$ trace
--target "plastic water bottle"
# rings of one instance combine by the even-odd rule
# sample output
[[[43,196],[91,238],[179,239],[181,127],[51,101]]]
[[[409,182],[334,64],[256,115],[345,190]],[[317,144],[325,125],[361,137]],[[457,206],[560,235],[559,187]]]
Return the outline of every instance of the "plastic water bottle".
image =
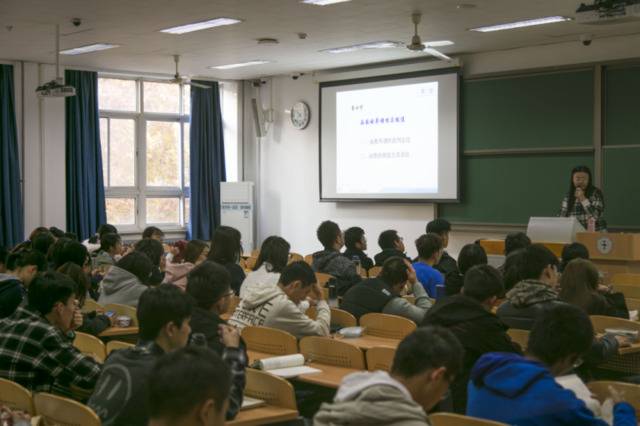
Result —
[[[596,219],[593,217],[589,217],[587,223],[587,231],[590,232],[596,232]]]
[[[352,258],[352,262],[355,264],[357,273],[360,275],[361,271],[361,262],[359,256],[355,255],[353,255]]]

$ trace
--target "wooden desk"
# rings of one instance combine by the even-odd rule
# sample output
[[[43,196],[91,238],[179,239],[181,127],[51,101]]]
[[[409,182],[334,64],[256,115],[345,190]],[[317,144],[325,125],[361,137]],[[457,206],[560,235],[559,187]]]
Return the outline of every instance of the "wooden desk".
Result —
[[[357,338],[335,337],[334,338],[358,347],[359,348],[365,351],[373,347],[380,347],[378,346],[386,347],[397,348],[401,340],[380,337],[368,335],[366,334],[362,336]]]
[[[346,375],[357,372],[361,372],[364,370],[360,370],[323,364],[311,362],[306,365],[323,371],[320,373],[301,375],[295,378],[296,380],[321,386],[337,389]]]
[[[640,342],[638,343],[634,343],[629,347],[619,348],[618,352],[619,352],[620,355],[624,355],[637,353],[640,352]]]
[[[252,426],[293,420],[299,417],[298,411],[296,410],[268,405],[264,406],[258,407],[240,411],[234,420],[225,422],[225,425],[242,426]]]
[[[137,336],[139,332],[139,328],[137,326],[133,327],[124,327],[126,328],[118,327],[112,327],[108,328],[99,334],[99,338],[106,337],[129,336],[133,335]]]

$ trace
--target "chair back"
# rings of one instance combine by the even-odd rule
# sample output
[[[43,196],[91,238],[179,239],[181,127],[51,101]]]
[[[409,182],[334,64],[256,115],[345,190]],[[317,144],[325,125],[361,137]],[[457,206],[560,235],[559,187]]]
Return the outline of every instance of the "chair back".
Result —
[[[9,380],[0,378],[0,405],[3,405],[13,410],[21,410],[31,415],[35,414],[33,403],[32,395],[30,391],[19,384]]]
[[[506,333],[510,336],[511,340],[519,344],[524,352],[527,349],[530,330],[514,329],[509,328]]]
[[[611,397],[610,387],[619,392],[623,397],[625,402],[627,402],[633,406],[636,412],[636,416],[640,418],[640,385],[622,382],[612,381],[592,381],[587,384],[587,386],[593,395],[602,403],[607,399]]]
[[[365,334],[381,337],[401,340],[409,334],[416,330],[416,324],[411,320],[399,316],[377,313],[369,313],[362,316],[359,322],[361,327],[366,327]]]
[[[89,297],[88,296],[85,300],[83,305],[80,312],[87,313],[95,311],[103,311],[104,309],[103,307],[94,300]]]
[[[589,316],[590,317],[595,333],[603,333],[606,328],[616,328],[627,329],[631,330],[640,331],[640,322],[634,321],[618,318],[613,317],[596,315]]]
[[[136,307],[120,304],[111,303],[113,304],[108,304],[104,306],[105,312],[111,311],[115,312],[116,316],[129,316],[132,320],[131,325],[137,327],[139,324],[137,317]]]
[[[103,363],[106,358],[106,349],[104,344],[101,340],[94,336],[85,333],[79,332],[75,332],[75,338],[73,344],[78,350],[84,354],[92,356],[98,363]]]
[[[640,273],[617,273],[612,276],[611,283],[616,284],[631,285],[640,286]]]
[[[507,424],[499,422],[450,413],[436,413],[428,416],[432,426],[508,426]]]
[[[242,330],[241,335],[247,346],[247,350],[277,355],[281,355],[296,354],[298,351],[296,338],[288,332],[267,327],[251,326],[247,326]]]
[[[615,282],[612,286],[614,291],[622,293],[626,298],[633,298],[640,299],[640,285],[622,284],[615,284]]]
[[[396,352],[396,348],[384,347],[374,347],[366,350],[366,357],[367,369],[370,371],[381,370],[389,372],[392,366],[394,357]]]
[[[368,270],[368,276],[369,278],[373,278],[377,277],[380,273],[382,269],[382,267],[380,266],[374,266]]]
[[[304,261],[311,266],[313,262],[313,255],[311,254],[304,256]]]
[[[290,252],[289,256],[289,260],[288,263],[291,263],[300,261],[304,261],[304,257],[300,254],[294,252]]]
[[[42,417],[46,426],[100,426],[101,422],[99,418],[91,408],[73,400],[48,393],[37,393],[34,398],[34,402],[36,414]]]
[[[348,327],[352,327],[357,325],[357,319],[350,313],[344,310],[336,308],[331,308],[331,326]]]
[[[257,257],[255,257],[251,256],[253,257],[248,257],[245,261],[245,268],[253,271],[257,262]]]
[[[365,360],[363,351],[359,348],[349,343],[327,337],[309,336],[300,340],[300,353],[302,353],[307,361],[336,366],[361,370],[365,370]]]
[[[116,340],[111,340],[107,342],[106,347],[106,352],[108,356],[112,351],[116,350],[129,348],[135,346],[134,344]]]
[[[246,384],[244,394],[250,397],[264,400],[267,404],[283,408],[297,410],[295,394],[293,387],[288,381],[284,379],[266,372],[250,368],[246,368]]]
[[[334,278],[332,275],[324,273],[316,272],[315,274],[317,282],[321,287],[325,287],[326,283],[333,278]]]

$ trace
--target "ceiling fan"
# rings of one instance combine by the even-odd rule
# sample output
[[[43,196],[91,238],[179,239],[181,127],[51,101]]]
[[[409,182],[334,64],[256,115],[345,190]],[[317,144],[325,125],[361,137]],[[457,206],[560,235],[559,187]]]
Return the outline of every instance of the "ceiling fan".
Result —
[[[442,45],[437,42],[433,43],[428,43],[422,44],[421,38],[418,34],[418,26],[421,21],[422,14],[418,12],[412,14],[412,21],[414,25],[414,34],[411,40],[411,43],[405,46],[410,50],[417,52],[422,52],[427,53],[442,60],[447,61],[452,61],[452,58],[446,55],[435,49],[436,46]]]
[[[180,55],[173,55],[174,60],[175,64],[175,73],[172,79],[168,80],[169,83],[178,84],[189,84],[195,87],[205,89],[209,89],[212,87],[194,82],[192,82],[190,78],[186,76],[181,75],[179,71],[179,67]],[[167,80],[159,80],[157,81],[167,82]]]

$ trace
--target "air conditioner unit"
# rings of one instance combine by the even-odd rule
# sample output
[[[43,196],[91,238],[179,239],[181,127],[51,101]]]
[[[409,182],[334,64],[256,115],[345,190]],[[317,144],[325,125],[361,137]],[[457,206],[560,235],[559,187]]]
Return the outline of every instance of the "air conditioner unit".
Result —
[[[254,186],[253,182],[220,182],[221,198],[221,225],[230,226],[239,230],[242,236],[242,242],[245,253],[250,253],[255,246],[254,241],[255,228],[254,223],[254,217],[255,213],[254,208]]]
[[[601,25],[623,23],[633,21],[640,20],[640,0],[620,0],[606,3],[598,1],[591,5],[581,4],[576,13],[576,22],[581,24],[596,25]]]

